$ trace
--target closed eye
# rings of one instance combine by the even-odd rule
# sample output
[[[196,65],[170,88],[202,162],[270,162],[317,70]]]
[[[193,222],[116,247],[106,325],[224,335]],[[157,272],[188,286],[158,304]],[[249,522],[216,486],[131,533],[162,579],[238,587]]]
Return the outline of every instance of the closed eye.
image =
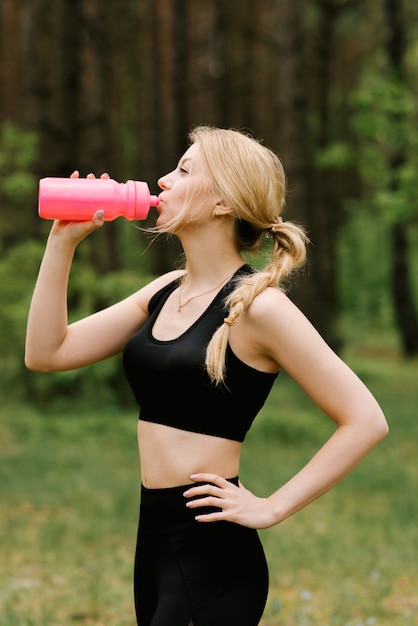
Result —
[[[189,174],[190,172],[190,170],[185,167],[186,163],[187,162],[193,163],[193,159],[189,158],[182,158],[178,163],[178,171],[182,174]]]

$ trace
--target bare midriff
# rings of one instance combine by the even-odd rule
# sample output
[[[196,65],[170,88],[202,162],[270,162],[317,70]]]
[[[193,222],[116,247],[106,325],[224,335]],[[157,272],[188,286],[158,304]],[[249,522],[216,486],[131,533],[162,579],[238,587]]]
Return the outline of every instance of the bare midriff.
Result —
[[[143,485],[148,488],[163,488],[179,486],[191,483],[190,475],[201,472],[214,473],[228,479],[238,475],[239,471],[240,452],[242,443],[214,436],[190,432],[163,425],[139,420],[138,425],[138,441],[141,469],[141,480]]]

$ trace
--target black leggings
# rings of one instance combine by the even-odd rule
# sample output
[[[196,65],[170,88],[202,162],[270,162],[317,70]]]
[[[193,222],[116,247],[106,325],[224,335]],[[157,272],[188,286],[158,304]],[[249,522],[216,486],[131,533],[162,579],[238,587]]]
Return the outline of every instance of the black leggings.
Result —
[[[193,517],[209,508],[188,509],[183,494],[190,485],[163,489],[149,489],[142,487],[141,495],[140,520],[135,561],[134,590],[138,626],[258,626],[266,603],[268,587],[268,574],[265,556],[257,532],[251,529],[227,522],[198,523]],[[239,479],[231,479],[236,485]]]

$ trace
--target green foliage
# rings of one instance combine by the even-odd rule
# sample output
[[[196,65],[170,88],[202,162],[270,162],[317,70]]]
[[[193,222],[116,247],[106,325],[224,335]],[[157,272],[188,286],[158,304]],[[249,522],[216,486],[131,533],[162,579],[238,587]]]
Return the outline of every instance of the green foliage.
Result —
[[[392,308],[390,293],[388,289],[390,271],[391,255],[388,224],[366,210],[361,202],[351,201],[348,205],[348,214],[346,223],[340,234],[337,249],[339,274],[338,287],[339,300],[344,320],[350,320],[351,326],[358,326],[363,332],[371,328],[383,330],[393,327]]]
[[[26,320],[31,296],[42,252],[42,246],[38,243],[29,241],[24,244],[7,249],[0,260],[0,300],[2,304],[0,308],[0,359],[3,373],[1,383],[4,393],[19,393],[22,389],[23,378],[24,374],[23,361]]]
[[[353,126],[358,138],[357,163],[364,185],[364,204],[375,211],[379,217],[392,224],[418,217],[418,210],[416,200],[418,192],[418,180],[416,174],[418,163],[418,134],[417,130],[418,108],[415,96],[405,83],[391,73],[374,69],[366,72],[359,88],[353,96]]]
[[[6,121],[1,128],[0,133],[0,172],[3,174],[13,173],[17,171],[22,172],[27,172],[30,168],[37,154],[38,140],[37,134],[33,131],[25,131]],[[4,180],[0,183],[3,190]],[[33,177],[28,179],[33,182]]]
[[[22,205],[34,191],[36,187],[36,180],[30,169],[37,155],[38,141],[38,137],[35,132],[23,130],[10,123],[6,122],[0,129],[0,196],[7,206],[12,207],[18,207]]]
[[[343,142],[335,142],[322,150],[317,157],[316,164],[320,170],[343,170],[351,166],[355,163],[355,153],[353,147]]]
[[[29,240],[7,250],[0,260],[0,299],[2,303],[0,310],[0,328],[4,330],[0,335],[0,359],[3,375],[0,383],[5,397],[29,397],[44,403],[52,400],[78,396],[86,398],[94,397],[95,402],[116,402],[125,400],[127,393],[119,358],[115,358],[88,368],[61,373],[41,374],[27,371],[24,366],[24,348],[26,323],[30,300],[44,248],[44,243]],[[107,306],[135,291],[150,280],[150,276],[138,276],[135,272],[119,271],[102,277],[96,268],[81,256],[74,265],[69,288],[69,299],[72,304],[72,321],[96,311],[98,307]]]
[[[31,223],[31,215],[27,210],[29,199],[35,192],[36,186],[36,180],[30,169],[37,155],[38,139],[36,132],[23,130],[10,123],[4,123],[0,130],[0,203],[1,207],[0,218],[0,249],[5,248],[8,255],[8,248],[18,241],[23,241],[27,238]],[[13,270],[11,274],[7,272],[9,282],[14,273]],[[17,277],[16,285],[20,282],[20,277]],[[10,308],[11,304],[6,301],[6,305]]]

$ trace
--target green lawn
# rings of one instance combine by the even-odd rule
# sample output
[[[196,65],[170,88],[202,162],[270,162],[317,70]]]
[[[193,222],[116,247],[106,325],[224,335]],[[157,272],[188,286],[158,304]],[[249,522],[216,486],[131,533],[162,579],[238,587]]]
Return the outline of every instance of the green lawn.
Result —
[[[96,409],[75,403],[73,407],[43,409],[17,404],[0,407],[0,626],[118,626],[134,624],[131,582],[138,506],[139,472],[136,444],[136,410]],[[270,564],[271,588],[263,626],[389,626],[418,625],[418,471],[417,452],[418,362],[403,364],[394,351],[377,348],[350,353],[349,361],[378,397],[387,415],[391,429],[390,435],[350,476],[326,496],[282,524],[261,532]],[[281,375],[244,448],[241,480],[259,495],[267,495],[298,470],[332,430],[331,422],[323,417],[287,376]]]

